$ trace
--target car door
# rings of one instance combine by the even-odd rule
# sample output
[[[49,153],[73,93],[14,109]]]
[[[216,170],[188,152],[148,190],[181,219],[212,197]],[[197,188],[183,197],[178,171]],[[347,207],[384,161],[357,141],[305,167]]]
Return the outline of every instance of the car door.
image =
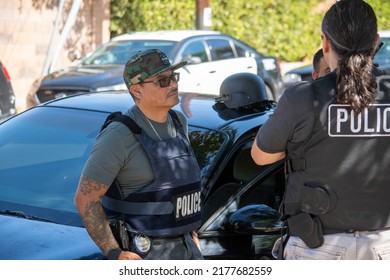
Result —
[[[209,74],[208,79],[209,77],[207,88],[209,91],[219,93],[220,86],[225,79],[230,76],[237,73],[243,72],[247,72],[257,74],[257,65],[256,60],[252,57],[238,57],[233,48],[232,47],[232,43],[229,39],[219,38],[206,40],[210,53],[211,57],[211,61],[208,65],[204,65],[205,69]]]
[[[283,161],[267,166],[258,166],[251,160],[250,149],[253,138],[236,146],[232,155],[215,181],[214,190],[205,199],[203,207],[203,222],[199,234],[203,254],[206,259],[272,259],[271,250],[275,241],[280,235],[280,231],[283,225],[279,218],[279,208],[284,190],[284,178]]]
[[[180,56],[181,59],[190,61],[188,65],[178,70],[181,74],[181,81],[179,85],[180,91],[187,92],[197,92],[203,94],[219,95],[219,90],[222,83],[227,77],[235,73],[246,72],[257,74],[257,65],[255,59],[252,57],[238,57],[233,48],[230,40],[222,38],[213,38],[215,39],[198,40],[188,43],[183,49]]]
[[[174,71],[180,73],[179,90],[182,92],[193,92],[202,93],[201,89],[203,88],[204,80],[208,78],[204,70],[204,65],[210,63],[210,56],[207,50],[207,46],[203,40],[196,39],[190,41],[183,46],[176,57],[174,64],[184,60],[188,61],[188,64],[185,66]]]

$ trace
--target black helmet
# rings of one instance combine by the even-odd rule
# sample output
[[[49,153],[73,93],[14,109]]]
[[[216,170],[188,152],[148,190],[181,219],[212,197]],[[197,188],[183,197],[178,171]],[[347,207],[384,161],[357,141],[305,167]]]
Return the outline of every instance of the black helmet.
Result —
[[[255,74],[251,73],[238,73],[230,76],[225,79],[222,83],[220,89],[220,97],[216,98],[216,101],[224,103],[226,107],[231,108],[237,108],[247,106],[260,101],[268,100],[267,96],[266,87],[264,82],[262,78]]]

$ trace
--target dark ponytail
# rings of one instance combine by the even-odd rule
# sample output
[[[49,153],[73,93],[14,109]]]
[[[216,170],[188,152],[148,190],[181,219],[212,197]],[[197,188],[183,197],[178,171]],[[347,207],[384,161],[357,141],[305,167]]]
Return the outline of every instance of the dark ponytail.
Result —
[[[377,86],[373,72],[373,64],[372,57],[377,34],[377,20],[374,12],[370,5],[361,0],[341,0],[332,6],[325,15],[322,24],[322,30],[328,38],[333,50],[339,58],[337,70],[337,101],[342,104],[349,104],[356,113],[360,113],[365,108],[375,99],[377,92]]]

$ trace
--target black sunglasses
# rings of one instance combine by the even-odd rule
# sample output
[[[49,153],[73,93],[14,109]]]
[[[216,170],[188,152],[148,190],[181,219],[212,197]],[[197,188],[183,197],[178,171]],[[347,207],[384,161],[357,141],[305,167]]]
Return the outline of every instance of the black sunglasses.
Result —
[[[154,81],[144,81],[140,83],[159,83],[159,86],[162,88],[164,88],[169,86],[171,81],[178,82],[180,78],[180,73],[176,73],[176,72],[171,75]]]

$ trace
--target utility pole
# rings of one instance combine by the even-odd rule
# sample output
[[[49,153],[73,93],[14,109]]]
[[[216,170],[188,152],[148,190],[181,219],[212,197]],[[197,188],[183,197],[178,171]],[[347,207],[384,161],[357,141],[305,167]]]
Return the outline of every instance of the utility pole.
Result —
[[[210,3],[211,0],[196,0],[196,29],[201,30],[207,30],[211,29],[212,21],[212,11]]]

